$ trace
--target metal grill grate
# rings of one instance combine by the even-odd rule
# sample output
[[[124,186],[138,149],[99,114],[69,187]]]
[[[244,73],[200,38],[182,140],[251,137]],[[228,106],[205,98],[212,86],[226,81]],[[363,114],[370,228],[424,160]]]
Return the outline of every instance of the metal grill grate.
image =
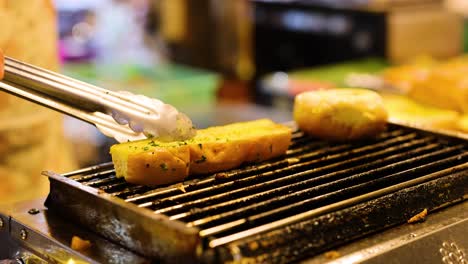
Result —
[[[331,144],[305,136],[300,132],[294,133],[293,142],[285,157],[260,164],[189,180],[182,184],[159,188],[130,185],[120,178],[115,177],[111,164],[81,170],[63,175],[84,185],[96,188],[126,201],[184,223],[189,227],[196,227],[207,246],[216,247],[265,231],[262,227],[274,228],[285,225],[283,220],[352,198],[416,179],[420,177],[443,171],[454,166],[465,165],[468,161],[467,143],[463,141],[451,141],[441,137],[391,124],[388,131],[373,140],[349,144]],[[279,224],[272,227],[271,223]]]
[[[299,132],[295,133],[293,143],[285,158],[279,159],[258,165],[216,174],[200,180],[190,180],[181,185],[158,189],[129,185],[122,179],[115,177],[112,169],[90,174],[73,173],[67,176],[85,185],[101,189],[124,200],[184,222],[189,226],[200,227],[200,236],[215,239],[306,211],[389,186],[468,162],[467,144],[451,144],[435,137],[409,131],[393,126],[388,132],[383,134],[376,140],[354,144],[328,144],[305,136]]]

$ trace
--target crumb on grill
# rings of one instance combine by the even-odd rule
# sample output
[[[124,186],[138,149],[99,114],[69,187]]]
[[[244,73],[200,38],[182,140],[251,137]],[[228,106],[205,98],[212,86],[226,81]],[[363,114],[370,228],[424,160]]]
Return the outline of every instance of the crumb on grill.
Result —
[[[296,164],[294,163],[299,163],[301,160],[298,158],[288,158],[287,161],[289,165]]]
[[[217,173],[215,174],[215,178],[216,180],[227,179],[229,177],[227,173],[221,172],[222,173]]]
[[[324,254],[324,255],[327,259],[331,259],[331,260],[339,258],[341,255],[338,251],[332,250],[333,251],[329,251]]]
[[[249,244],[249,249],[253,251],[257,250],[259,247],[259,246],[258,242],[254,241],[250,243]]]
[[[186,193],[186,191],[183,183],[180,183],[176,185],[177,189],[179,189],[181,192]]]
[[[410,218],[407,222],[411,224],[411,223],[415,223],[422,222],[424,221],[428,213],[428,211],[429,210],[425,209],[424,210]]]
[[[89,240],[85,240],[77,236],[73,236],[71,242],[71,247],[73,250],[80,251],[84,251],[90,248],[91,247],[91,243]]]

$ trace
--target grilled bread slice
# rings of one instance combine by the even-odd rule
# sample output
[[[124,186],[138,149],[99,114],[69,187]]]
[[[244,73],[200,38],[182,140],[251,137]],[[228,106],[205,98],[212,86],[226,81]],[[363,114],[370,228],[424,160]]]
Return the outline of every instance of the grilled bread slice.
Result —
[[[113,146],[111,150],[117,176],[123,176],[128,182],[137,184],[148,185],[159,185],[172,183],[181,181],[188,176],[190,159],[190,151],[187,145],[175,145],[147,147],[147,142],[138,142],[142,146],[138,145],[134,146],[132,151],[125,152],[125,149],[120,148]]]
[[[374,136],[385,129],[387,120],[387,113],[380,95],[373,91],[361,89],[332,89],[320,91],[305,92],[296,96],[294,104],[294,119],[300,129],[307,133],[316,137],[328,140],[340,141],[355,140]]]
[[[117,177],[125,177],[126,181],[137,184],[150,185],[156,185],[174,183],[182,180],[190,174],[200,174],[217,172],[237,167],[244,163],[259,162],[279,156],[285,153],[291,142],[291,129],[267,119],[237,123],[199,130],[193,139],[177,142],[161,142],[154,140],[144,140],[119,144],[112,146],[110,151],[116,171]]]

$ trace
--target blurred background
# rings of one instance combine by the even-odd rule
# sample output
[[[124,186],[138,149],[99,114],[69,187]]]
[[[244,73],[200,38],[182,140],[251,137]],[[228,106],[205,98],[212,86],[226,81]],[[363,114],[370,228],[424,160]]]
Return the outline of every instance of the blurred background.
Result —
[[[298,92],[337,87],[363,87],[381,91],[392,119],[438,129],[468,133],[468,58],[463,55],[468,49],[468,0],[189,0],[0,0],[0,46],[8,55],[111,90],[125,90],[153,97],[173,105],[190,116],[199,128],[232,122],[267,117],[279,122],[290,121],[293,99]],[[39,175],[42,170],[66,171],[111,160],[108,149],[114,141],[101,135],[94,127],[69,117],[65,117],[3,94],[0,98],[0,180],[0,201],[5,201],[43,195],[47,187]]]

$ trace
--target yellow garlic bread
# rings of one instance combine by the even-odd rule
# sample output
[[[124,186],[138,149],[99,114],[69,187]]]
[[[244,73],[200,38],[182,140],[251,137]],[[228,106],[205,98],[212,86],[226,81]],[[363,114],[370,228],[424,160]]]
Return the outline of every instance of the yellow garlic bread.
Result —
[[[322,139],[340,141],[355,140],[368,137],[372,137],[385,130],[388,115],[384,106],[382,98],[375,92],[363,89],[341,89],[335,89],[305,92],[297,95],[295,99],[293,112],[295,121],[300,129],[311,135]]]
[[[150,185],[156,185],[173,183],[181,181],[190,174],[197,174],[212,173],[234,168],[244,163],[259,162],[279,156],[285,153],[291,142],[291,128],[266,119],[237,123],[198,130],[197,134],[193,139],[175,142],[161,142],[149,139],[113,145],[110,150],[117,177],[125,177],[126,181],[137,184]]]

